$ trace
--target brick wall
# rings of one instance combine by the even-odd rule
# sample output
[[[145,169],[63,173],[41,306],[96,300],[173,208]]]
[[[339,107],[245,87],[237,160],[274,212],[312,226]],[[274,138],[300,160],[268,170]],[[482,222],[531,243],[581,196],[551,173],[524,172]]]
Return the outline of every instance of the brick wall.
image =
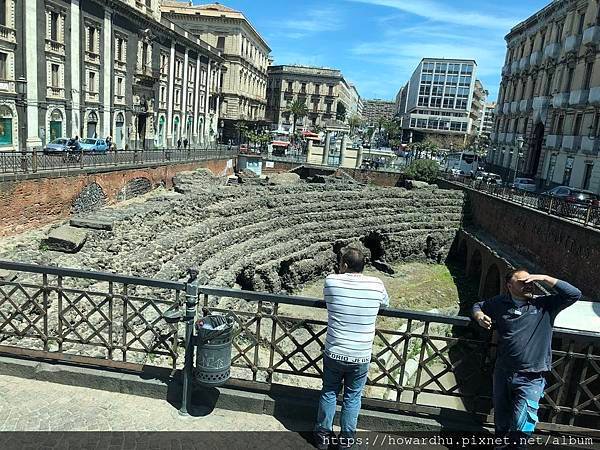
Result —
[[[138,179],[147,179],[154,188],[162,184],[171,189],[173,177],[178,173],[204,167],[212,171],[215,175],[232,174],[233,170],[227,167],[227,160],[212,160],[203,162],[106,172],[90,172],[56,178],[45,178],[0,182],[0,236],[16,235],[24,231],[36,228],[67,217],[75,210],[83,210],[117,202],[130,181]]]
[[[532,209],[526,208],[480,192],[467,189],[469,206],[468,219],[472,227],[485,231],[500,243],[510,246],[516,252],[545,270],[548,274],[568,281],[580,288],[585,295],[592,299],[600,299],[600,231],[588,228]],[[441,182],[440,187],[457,187],[447,183]]]

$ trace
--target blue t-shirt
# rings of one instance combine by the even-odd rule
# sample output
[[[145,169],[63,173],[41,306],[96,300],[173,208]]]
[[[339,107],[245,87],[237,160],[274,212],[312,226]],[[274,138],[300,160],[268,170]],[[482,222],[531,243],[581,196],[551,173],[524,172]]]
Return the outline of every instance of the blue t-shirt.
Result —
[[[473,306],[473,315],[479,310],[490,317],[498,333],[498,346],[496,366],[510,371],[521,372],[542,372],[551,370],[552,354],[552,333],[554,321],[559,312],[579,300],[582,295],[579,289],[564,281],[558,281],[555,286],[556,294],[535,297],[524,304],[520,302],[516,303],[509,294],[503,294],[488,300],[477,303]]]

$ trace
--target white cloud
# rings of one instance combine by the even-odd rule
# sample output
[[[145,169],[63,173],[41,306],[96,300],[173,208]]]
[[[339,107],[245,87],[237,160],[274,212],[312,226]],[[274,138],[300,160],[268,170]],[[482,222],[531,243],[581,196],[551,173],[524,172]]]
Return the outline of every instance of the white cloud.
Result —
[[[512,17],[497,17],[492,15],[472,12],[472,7],[467,10],[461,10],[449,7],[439,2],[430,0],[346,0],[351,2],[363,3],[387,7],[434,21],[458,25],[481,28],[496,29],[507,31],[519,23],[519,19]]]
[[[292,39],[300,39],[314,34],[338,31],[343,27],[344,23],[340,15],[340,11],[332,8],[321,8],[317,9],[310,9],[305,12],[299,17],[293,17],[272,23],[273,28],[279,29],[281,33],[280,37],[286,37]]]

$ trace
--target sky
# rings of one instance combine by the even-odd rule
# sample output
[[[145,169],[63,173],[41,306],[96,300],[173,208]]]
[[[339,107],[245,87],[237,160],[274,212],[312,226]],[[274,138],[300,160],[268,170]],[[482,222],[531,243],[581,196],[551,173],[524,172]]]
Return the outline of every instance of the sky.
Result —
[[[398,91],[408,80],[422,57],[475,59],[478,65],[477,76],[489,92],[488,101],[496,101],[506,49],[504,37],[511,28],[548,4],[551,0],[297,0],[220,0],[223,5],[242,11],[270,46],[275,64],[298,64],[341,69],[346,80],[355,84],[362,99],[378,98],[394,100]],[[211,3],[207,1],[194,0],[195,4]]]

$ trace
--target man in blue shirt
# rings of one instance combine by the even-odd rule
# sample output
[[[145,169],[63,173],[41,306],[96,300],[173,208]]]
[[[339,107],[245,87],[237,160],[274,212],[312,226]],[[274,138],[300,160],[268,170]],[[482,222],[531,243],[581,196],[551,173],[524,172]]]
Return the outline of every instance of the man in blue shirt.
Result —
[[[497,436],[505,438],[506,448],[526,448],[524,442],[533,431],[538,420],[537,413],[540,399],[543,394],[545,384],[544,373],[551,370],[552,352],[551,348],[553,324],[558,313],[580,299],[582,294],[578,289],[568,283],[546,275],[531,275],[524,269],[517,269],[508,273],[505,280],[508,293],[475,304],[473,308],[473,317],[479,325],[486,329],[490,329],[494,326],[498,335],[497,355],[494,372],[493,387],[494,419]],[[534,282],[541,282],[556,290],[556,295],[533,296]]]

